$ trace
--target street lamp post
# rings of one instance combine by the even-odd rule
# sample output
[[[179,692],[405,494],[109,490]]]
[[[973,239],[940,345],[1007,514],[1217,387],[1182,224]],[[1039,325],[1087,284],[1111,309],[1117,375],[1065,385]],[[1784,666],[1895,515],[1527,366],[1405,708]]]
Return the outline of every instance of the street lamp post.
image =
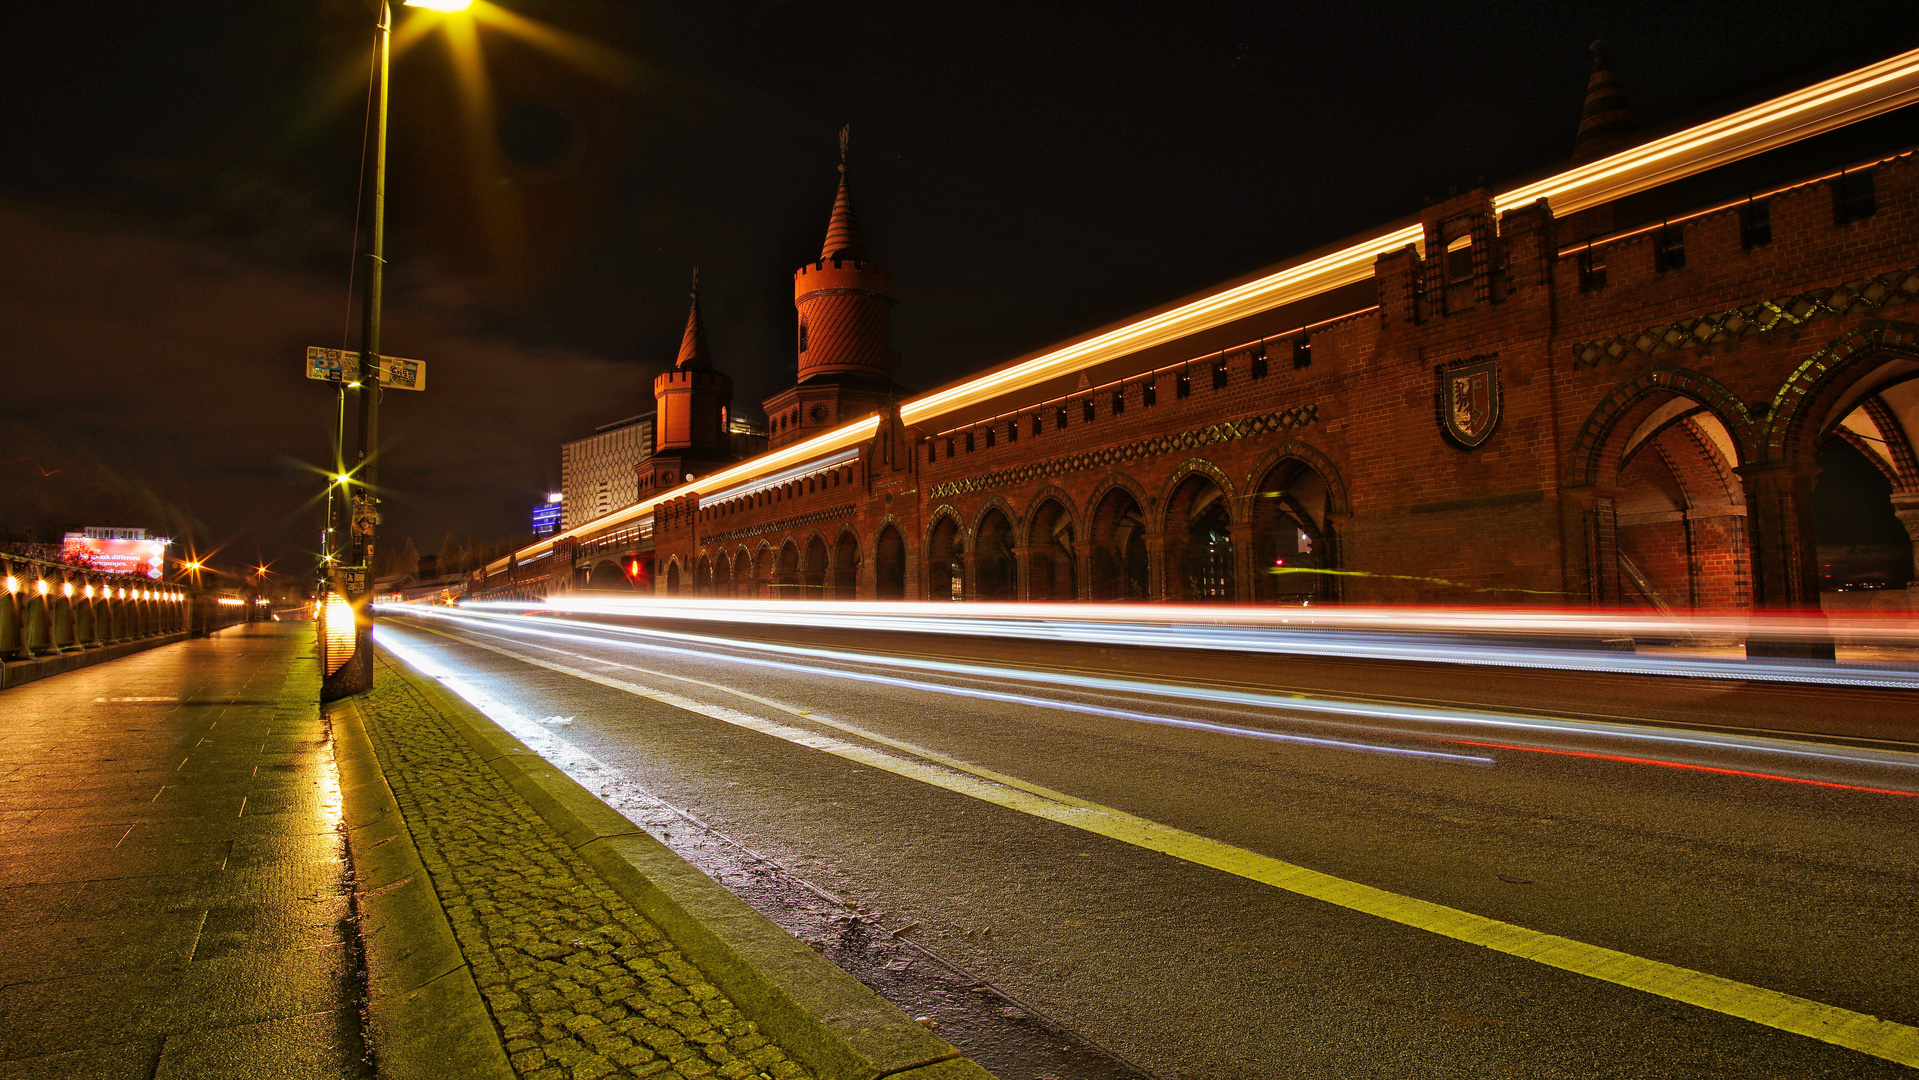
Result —
[[[368,197],[361,348],[359,360],[357,454],[349,474],[354,482],[342,492],[342,532],[347,546],[344,575],[345,594],[352,606],[354,624],[353,649],[345,663],[322,682],[321,701],[332,701],[372,688],[372,563],[377,532],[377,431],[381,391],[379,374],[383,276],[384,198],[388,112],[391,21],[389,0],[379,0],[374,49],[369,134],[363,185]]]

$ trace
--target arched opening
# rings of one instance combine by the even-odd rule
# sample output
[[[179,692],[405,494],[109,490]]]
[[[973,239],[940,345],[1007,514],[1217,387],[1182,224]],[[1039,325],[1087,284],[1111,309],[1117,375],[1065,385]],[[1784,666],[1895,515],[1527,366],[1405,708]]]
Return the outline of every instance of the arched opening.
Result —
[[[1339,579],[1332,571],[1338,568],[1336,537],[1331,526],[1332,492],[1325,476],[1304,460],[1286,457],[1271,467],[1254,491],[1249,510],[1252,532],[1250,565],[1254,574],[1253,597],[1256,602],[1290,604],[1322,603],[1337,600],[1340,594]]]
[[[817,533],[808,540],[802,565],[801,578],[801,594],[808,600],[819,600],[825,596],[827,549],[825,542]]]
[[[1587,598],[1590,602],[1671,612],[1691,608],[1743,608],[1754,604],[1753,548],[1748,529],[1746,485],[1737,470],[1746,464],[1745,449],[1756,438],[1752,418],[1740,400],[1711,378],[1683,368],[1648,368],[1601,401],[1579,437],[1569,480],[1587,490],[1583,521]]]
[[[845,531],[840,534],[835,546],[832,565],[832,594],[835,599],[851,601],[857,598],[860,563],[859,545],[853,532]]]
[[[1049,498],[1041,502],[1033,513],[1029,526],[1027,547],[1029,600],[1042,602],[1069,602],[1077,599],[1076,561],[1072,518],[1058,500]]]
[[[713,597],[720,599],[733,599],[733,586],[730,560],[725,552],[720,552],[716,557],[713,564]]]
[[[983,515],[976,530],[975,582],[979,599],[987,602],[1017,600],[1016,566],[1012,550],[1013,530],[1011,522],[997,506]]]
[[[679,597],[681,588],[681,577],[679,564],[675,561],[668,563],[666,578],[666,596],[671,597]]]
[[[1820,443],[1811,510],[1822,606],[1829,608],[1914,610],[1919,604],[1919,591],[1904,588],[1919,578],[1919,402],[1919,374],[1905,369],[1909,362],[1881,366],[1838,407],[1846,412]]]
[[[713,581],[712,562],[709,557],[701,557],[695,567],[694,574],[694,595],[703,598],[710,598],[713,594]]]
[[[938,518],[928,540],[926,559],[927,601],[962,601],[965,596],[965,577],[963,541],[958,520],[946,513]]]
[[[583,587],[588,590],[630,592],[634,590],[634,583],[620,563],[610,559],[604,559],[595,563],[589,568]]]
[[[793,541],[788,540],[779,551],[773,586],[773,595],[776,599],[787,600],[801,598],[799,570],[799,549]]]
[[[905,600],[906,553],[902,533],[890,523],[882,529],[875,541],[875,587],[876,597],[881,600]]]
[[[1195,472],[1184,479],[1168,499],[1164,531],[1166,538],[1166,563],[1169,577],[1167,599],[1184,602],[1231,602],[1235,597],[1234,551],[1230,531],[1232,520],[1224,490],[1207,475]]]
[[[1142,601],[1150,599],[1149,563],[1145,542],[1146,522],[1138,499],[1125,487],[1114,487],[1099,500],[1091,516],[1091,595],[1094,600],[1123,601]]]

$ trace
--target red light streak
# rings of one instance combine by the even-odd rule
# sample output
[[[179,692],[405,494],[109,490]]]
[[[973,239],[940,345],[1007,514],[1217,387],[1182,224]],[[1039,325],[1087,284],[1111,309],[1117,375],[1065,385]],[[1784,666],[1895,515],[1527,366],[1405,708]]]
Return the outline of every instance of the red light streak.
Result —
[[[1763,779],[1861,792],[1919,798],[1919,792],[1915,792],[1869,787],[1756,772],[1698,765],[1620,755],[1537,748],[1468,740],[1442,740],[1451,744],[1647,765],[1718,774]]]

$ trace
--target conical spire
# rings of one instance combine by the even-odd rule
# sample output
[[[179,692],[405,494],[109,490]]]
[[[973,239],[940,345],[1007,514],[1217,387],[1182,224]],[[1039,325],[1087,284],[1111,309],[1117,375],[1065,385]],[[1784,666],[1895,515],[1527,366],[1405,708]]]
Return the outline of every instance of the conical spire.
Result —
[[[1575,164],[1606,156],[1627,144],[1634,125],[1622,91],[1607,59],[1605,42],[1597,39],[1590,47],[1593,58],[1587,93],[1572,157]]]
[[[831,260],[866,261],[867,257],[860,234],[851,210],[846,178],[846,158],[850,129],[849,124],[840,131],[840,183],[821,258],[822,262]]]
[[[689,316],[676,363],[677,369],[710,369],[712,364],[700,317],[698,305],[698,268],[694,267]]]

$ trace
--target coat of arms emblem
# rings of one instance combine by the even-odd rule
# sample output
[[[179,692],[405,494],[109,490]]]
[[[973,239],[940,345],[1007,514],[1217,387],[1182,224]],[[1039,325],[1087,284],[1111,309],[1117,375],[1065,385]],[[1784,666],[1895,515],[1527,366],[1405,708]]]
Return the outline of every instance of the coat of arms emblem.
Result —
[[[1448,437],[1463,448],[1472,449],[1485,442],[1497,426],[1501,410],[1501,397],[1496,356],[1477,357],[1442,371],[1439,407],[1443,428]]]

